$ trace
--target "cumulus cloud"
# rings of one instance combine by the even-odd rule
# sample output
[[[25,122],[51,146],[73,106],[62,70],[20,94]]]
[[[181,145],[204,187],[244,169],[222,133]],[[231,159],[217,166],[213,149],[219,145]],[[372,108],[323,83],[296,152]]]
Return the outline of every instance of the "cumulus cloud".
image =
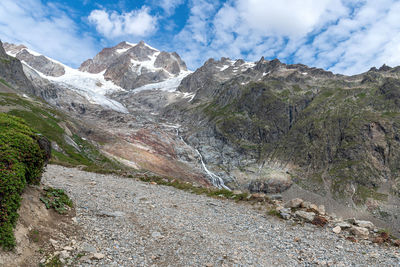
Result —
[[[178,51],[190,68],[194,68],[202,64],[207,57],[214,57],[218,54],[208,49],[209,42],[213,37],[212,24],[213,18],[218,9],[218,1],[206,0],[191,1],[190,14],[185,26],[174,38],[174,49]]]
[[[120,14],[114,11],[97,10],[93,10],[88,17],[89,21],[95,25],[98,32],[105,36],[107,38],[113,38],[131,35],[137,37],[142,37],[147,36],[153,33],[156,29],[157,17],[150,15],[150,9],[144,6],[140,9],[131,11]]]
[[[344,9],[339,0],[284,0],[276,1],[254,0],[238,0],[231,5],[238,11],[239,22],[245,25],[238,30],[249,30],[260,35],[267,36],[271,35],[276,36],[301,36],[311,31],[324,22],[328,21],[333,17],[335,18],[343,13]],[[227,4],[222,10],[230,7]]]
[[[173,14],[176,8],[184,3],[184,0],[162,0],[160,1],[156,1],[158,2],[160,7],[163,9],[166,14],[171,15]]]
[[[234,58],[244,58],[248,60],[256,60],[263,56],[270,58],[277,57],[286,62],[301,63],[324,68],[340,73],[353,74],[368,70],[372,66],[379,66],[384,63],[395,65],[400,64],[400,15],[400,2],[395,0],[357,0],[353,1],[337,0],[231,0],[220,6],[213,1],[202,0],[192,2],[190,16],[186,25],[175,39],[179,45],[177,49],[192,68],[201,64],[209,57],[215,57],[226,56]],[[184,42],[185,48],[180,48]]]
[[[22,43],[35,50],[50,57],[52,57],[72,66],[77,66],[84,60],[96,53],[94,41],[90,36],[79,33],[79,29],[74,21],[65,13],[52,4],[45,5],[39,0],[26,0],[22,1],[8,0],[0,0],[0,40],[17,44]]]
[[[339,73],[352,74],[368,70],[372,66],[379,66],[386,64],[394,66],[400,64],[400,16],[400,2],[396,1],[366,1],[364,5],[354,10],[353,15],[340,19],[337,24],[331,26],[317,36],[311,44],[305,45],[294,55],[301,60],[308,61],[312,63]],[[310,56],[303,56],[301,50],[309,50]]]

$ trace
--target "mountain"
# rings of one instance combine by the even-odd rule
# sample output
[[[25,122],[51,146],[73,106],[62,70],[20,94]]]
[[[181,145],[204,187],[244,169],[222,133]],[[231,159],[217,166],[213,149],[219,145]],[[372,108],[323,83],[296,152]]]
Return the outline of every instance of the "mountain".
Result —
[[[32,84],[27,78],[24,73],[23,68],[21,62],[13,57],[9,56],[4,49],[1,40],[0,42],[0,75],[1,79],[0,82],[4,92],[5,90],[9,91],[11,86],[18,88],[20,88],[26,92],[33,93],[35,89]]]
[[[122,42],[115,46],[110,48],[105,48],[92,59],[89,59],[82,63],[78,70],[94,74],[103,73],[106,80],[110,80],[124,89],[131,90],[150,83],[158,83],[187,73],[187,69],[185,64],[181,59],[177,53],[160,52],[158,49],[153,48],[141,41],[137,44],[131,44],[126,42]]]
[[[294,193],[304,190],[320,195],[327,201],[338,201],[349,207],[363,207],[377,217],[398,224],[400,220],[394,214],[399,213],[400,177],[400,83],[400,67],[392,68],[386,66],[353,76],[336,75],[330,72],[300,64],[286,65],[277,60],[268,61],[263,59],[243,70],[237,66],[241,64],[224,58],[219,61],[209,60],[200,68],[184,79],[178,89],[182,92],[192,92],[196,94],[192,100],[174,103],[166,108],[164,115],[185,127],[182,133],[188,142],[199,149],[208,165],[226,181],[228,185],[256,192],[275,193],[283,191]]]
[[[300,196],[307,200],[320,202],[339,214],[349,211],[384,221],[390,225],[399,225],[400,179],[400,67],[392,68],[385,65],[355,76],[346,76],[300,64],[284,64],[277,59],[248,62],[226,58],[208,60],[194,72],[187,71],[185,64],[176,53],[161,52],[142,42],[135,44],[123,42],[113,47],[104,49],[92,59],[87,60],[76,70],[22,46],[6,44],[6,52],[22,61],[22,68],[33,88],[29,90],[52,105],[79,119],[85,126],[85,137],[98,145],[103,153],[137,169],[145,169],[162,176],[170,176],[203,185],[280,195],[284,198]]]
[[[174,91],[182,79],[190,73],[187,69],[185,64],[176,53],[161,52],[141,42],[136,45],[124,42],[116,46],[104,49],[92,59],[85,61],[79,69],[73,69],[55,60],[40,54],[22,45],[4,44],[5,51],[10,55],[20,60],[25,67],[26,74],[39,90],[36,94],[57,105],[64,106],[73,105],[70,109],[75,110],[77,106],[81,107],[76,111],[81,113],[89,107],[94,108],[92,104],[123,113],[128,113],[127,109],[117,101],[107,96],[111,93],[129,91],[133,91],[139,87],[146,86],[150,89],[162,89],[166,87]],[[75,99],[73,104],[69,99]]]
[[[154,70],[156,76],[160,73],[167,73],[168,77],[139,87],[126,90],[105,77],[106,69],[102,70],[98,73],[92,73],[71,68],[55,60],[44,56],[21,45],[6,44],[7,53],[18,57],[29,52],[31,58],[35,59],[28,62],[21,58],[23,70],[26,76],[32,83],[35,89],[34,95],[40,97],[53,106],[79,120],[83,126],[84,136],[100,147],[103,153],[112,159],[116,159],[131,167],[138,169],[145,169],[164,176],[173,176],[183,180],[194,181],[206,185],[210,184],[206,175],[196,159],[196,152],[181,141],[176,134],[174,126],[167,123],[160,127],[156,109],[153,104],[159,109],[163,108],[173,98],[187,98],[188,94],[175,91],[181,80],[191,72],[187,71],[183,61],[177,65],[173,62],[169,64],[169,57],[180,58],[174,53],[159,52],[143,43],[136,45],[127,44],[129,52],[115,59],[123,61],[123,57],[130,58],[139,57],[135,65],[130,63],[129,68],[141,64],[143,78]],[[54,64],[63,68],[64,74],[60,76],[50,73],[44,74],[42,65],[37,62],[42,62],[46,65]],[[173,74],[168,72],[169,66],[179,66],[178,71],[172,67]],[[154,57],[153,64],[148,60],[148,56]],[[159,65],[164,61],[165,72]],[[110,63],[110,69],[119,62]],[[156,67],[150,69],[151,64]],[[104,51],[114,50],[111,48]]]
[[[14,45],[9,43],[5,43],[4,48],[10,55],[24,62],[28,65],[37,70],[46,76],[59,77],[65,74],[65,70],[62,64],[57,63],[53,60],[48,59],[48,58],[33,51],[28,49],[25,45]]]

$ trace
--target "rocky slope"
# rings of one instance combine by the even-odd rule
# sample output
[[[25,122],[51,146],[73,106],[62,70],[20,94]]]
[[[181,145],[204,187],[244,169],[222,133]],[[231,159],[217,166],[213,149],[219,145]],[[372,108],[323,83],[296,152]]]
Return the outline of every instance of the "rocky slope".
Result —
[[[266,214],[265,203],[261,202],[252,206],[248,204],[196,195],[172,188],[108,175],[93,174],[57,166],[49,166],[43,178],[46,185],[60,187],[66,190],[76,204],[76,220],[78,227],[82,227],[81,236],[72,245],[59,242],[55,244],[61,259],[65,262],[74,262],[77,255],[86,254],[74,263],[84,266],[125,266],[129,265],[146,266],[154,265],[161,266],[203,266],[308,266],[313,265],[356,266],[393,266],[399,264],[400,258],[398,248],[383,245],[379,246],[361,238],[357,243],[347,240],[344,236],[334,233],[330,227],[323,228],[310,224],[301,225],[294,222],[285,222]],[[67,250],[62,248],[66,245],[70,246]]]
[[[227,58],[220,61],[209,60],[205,65],[183,80],[179,88],[181,92],[196,92],[192,101],[181,101],[166,108],[165,115],[185,126],[183,135],[189,143],[199,148],[208,164],[233,186],[268,193],[275,193],[287,189],[293,181],[306,189],[352,207],[360,207],[389,222],[399,226],[398,215],[400,171],[398,163],[400,155],[399,127],[400,123],[399,88],[400,69],[383,66],[379,69],[374,68],[363,74],[352,76],[335,75],[326,71],[301,65],[286,65],[277,60],[267,61],[263,59],[242,71],[234,64],[226,64]]]
[[[25,62],[25,63],[47,76],[57,77],[61,76],[65,74],[65,70],[63,66],[49,59],[42,55],[38,54],[33,51],[29,50],[26,46],[20,45],[16,45],[8,43],[4,43],[4,49],[10,53],[13,56],[21,61]]]
[[[27,78],[24,73],[22,65],[19,60],[9,56],[4,49],[0,40],[0,75],[1,79],[0,82],[4,85],[8,87],[13,86],[11,87],[19,88],[24,91],[30,93],[34,93],[35,89],[32,84]]]
[[[53,144],[61,150],[57,152],[63,153],[65,138],[71,139],[69,143],[79,142],[87,142],[78,137],[88,139],[106,155],[136,169],[144,169],[165,176],[172,176],[189,181],[194,181],[205,186],[211,186],[209,182],[194,149],[182,142],[176,132],[175,125],[171,125],[166,122],[159,124],[159,119],[156,112],[175,99],[180,99],[187,96],[181,93],[171,93],[167,92],[175,90],[183,76],[178,75],[160,83],[146,85],[138,89],[139,92],[127,92],[110,81],[106,81],[102,75],[83,72],[62,65],[65,71],[64,75],[57,77],[47,76],[23,60],[23,70],[35,89],[35,94],[58,109],[77,119],[77,123],[71,123],[75,129],[68,130],[68,136],[58,136]],[[2,112],[18,113],[23,117],[33,117],[21,110],[25,105],[28,110],[37,109],[36,105],[31,106],[28,97],[22,101],[19,96],[0,96],[0,100],[5,102]],[[16,46],[8,45],[8,52],[12,53],[24,51],[30,54],[30,50],[22,46]],[[106,94],[114,89],[120,93],[114,93],[116,101]],[[40,121],[40,128],[43,124],[47,127],[47,121]],[[55,133],[63,133],[57,126]],[[43,113],[39,108],[38,116]],[[165,84],[169,89],[165,91]],[[5,86],[8,91],[12,89]],[[29,119],[34,119],[36,123],[37,117]],[[54,117],[50,117],[51,123]],[[11,101],[13,105],[8,106]],[[139,45],[144,47],[148,45]],[[161,62],[160,58],[157,62]]]

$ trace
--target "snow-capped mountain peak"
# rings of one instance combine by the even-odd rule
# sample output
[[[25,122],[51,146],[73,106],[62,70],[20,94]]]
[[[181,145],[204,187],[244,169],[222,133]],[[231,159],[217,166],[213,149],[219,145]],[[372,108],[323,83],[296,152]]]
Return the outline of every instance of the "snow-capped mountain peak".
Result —
[[[22,45],[6,44],[4,46],[8,54],[17,58],[25,65],[39,74],[42,78],[46,79],[55,84],[74,91],[87,99],[90,103],[95,104],[121,112],[128,112],[126,108],[120,103],[108,97],[111,93],[119,91],[133,91],[154,90],[175,91],[184,77],[191,73],[187,70],[186,66],[177,53],[171,53],[157,50],[142,41],[136,44],[126,42],[122,42],[111,48],[105,48],[92,59],[87,60],[81,64],[80,69],[74,69],[59,62],[27,48],[28,47]]]
[[[177,53],[172,53],[160,51],[142,41],[136,44],[132,44],[127,42],[122,42],[111,48],[105,48],[92,59],[89,59],[82,63],[79,70],[90,73],[99,73],[104,71],[104,76],[106,80],[110,80],[121,87],[127,90],[132,90],[150,83],[156,83],[165,81],[171,78],[175,78],[180,76],[187,71],[186,65],[181,59]]]

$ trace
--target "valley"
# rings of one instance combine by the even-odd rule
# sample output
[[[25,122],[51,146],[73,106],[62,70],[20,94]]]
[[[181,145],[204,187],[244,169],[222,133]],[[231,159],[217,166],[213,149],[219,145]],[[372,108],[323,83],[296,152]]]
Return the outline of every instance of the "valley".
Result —
[[[313,226],[291,226],[289,222],[270,217],[246,204],[195,196],[173,189],[145,184],[125,178],[146,175],[176,179],[197,188],[222,189],[249,194],[259,194],[272,200],[278,199],[284,203],[298,197],[326,207],[326,212],[337,218],[356,218],[371,221],[381,229],[388,229],[395,238],[400,233],[400,67],[383,66],[358,75],[347,76],[300,64],[287,65],[276,59],[269,61],[262,58],[255,63],[225,58],[208,60],[197,70],[190,72],[178,54],[158,50],[142,42],[135,44],[122,42],[113,47],[105,48],[94,57],[83,62],[77,70],[20,45],[4,43],[4,50],[0,44],[0,111],[25,119],[29,125],[47,137],[52,142],[52,159],[44,177],[44,183],[56,187],[61,187],[69,193],[77,204],[78,223],[89,239],[101,231],[103,240],[87,240],[101,245],[100,250],[114,256],[133,247],[141,247],[144,251],[135,251],[139,258],[134,259],[106,257],[101,264],[126,264],[130,261],[147,266],[151,264],[166,266],[171,260],[185,266],[189,257],[196,258],[198,265],[205,263],[228,266],[244,262],[249,265],[286,265],[327,263],[346,267],[351,263],[364,265],[388,263],[380,258],[388,256],[394,265],[398,263],[398,253],[366,242],[354,243],[337,237],[329,228],[317,229]],[[124,245],[105,236],[112,227],[121,227],[120,236],[129,236],[131,231],[139,234]],[[130,203],[122,216],[107,216],[98,220],[95,214],[100,209],[111,211],[120,210],[126,201]],[[240,239],[251,252],[238,248],[233,236],[241,230]],[[195,251],[194,246],[199,242],[210,251]],[[334,246],[339,248],[323,256],[315,255],[317,250],[323,254]],[[162,246],[170,248],[168,255],[159,256]],[[177,221],[169,222],[166,218],[168,213],[174,213]],[[296,250],[292,258],[281,258],[289,251]],[[306,243],[301,245],[291,240],[298,237]],[[93,191],[82,190],[93,181]],[[175,245],[183,241],[184,250],[180,251]],[[260,256],[266,253],[272,253],[268,261]],[[149,225],[146,220],[157,222],[162,218],[160,224]],[[199,239],[203,230],[211,234]],[[272,242],[263,248],[265,238]],[[178,213],[174,204],[183,207]],[[183,240],[174,240],[175,236],[182,236]],[[106,176],[111,173],[125,177]],[[278,232],[264,231],[265,227]],[[303,246],[311,247],[304,252]]]

